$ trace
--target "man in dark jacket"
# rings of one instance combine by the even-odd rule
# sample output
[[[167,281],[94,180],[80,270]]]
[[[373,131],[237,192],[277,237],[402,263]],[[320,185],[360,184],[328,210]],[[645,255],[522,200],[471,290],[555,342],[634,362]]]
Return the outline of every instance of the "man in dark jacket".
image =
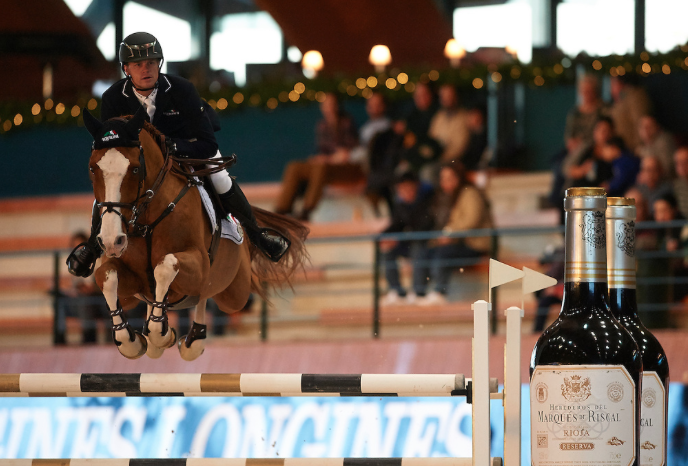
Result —
[[[381,245],[386,279],[388,283],[389,291],[381,303],[385,305],[391,305],[400,303],[402,297],[406,296],[408,302],[413,302],[417,296],[425,296],[428,272],[427,267],[423,262],[427,240],[398,241],[394,240],[382,240]],[[420,182],[418,176],[414,172],[410,171],[399,176],[395,187],[396,197],[390,226],[383,233],[417,232],[433,230],[434,220],[431,208],[434,192],[431,186]],[[400,281],[397,259],[400,257],[407,257],[411,259],[413,266],[413,293],[407,294]]]
[[[135,114],[140,107],[144,107],[153,125],[166,136],[166,143],[171,154],[196,159],[208,159],[220,156],[214,132],[219,130],[219,121],[211,108],[204,105],[193,85],[185,79],[160,73],[164,58],[161,46],[155,37],[145,32],[130,34],[119,46],[119,59],[126,78],[115,83],[103,94],[101,117],[103,121],[116,117]],[[224,170],[210,177],[225,211],[238,218],[252,243],[269,258],[277,263],[289,247],[288,241],[271,230],[262,229],[258,226],[250,205],[236,182]],[[100,253],[96,238],[100,228],[100,211],[94,206],[91,236],[88,241],[73,251],[67,261],[69,272],[80,277],[92,274],[93,266]]]

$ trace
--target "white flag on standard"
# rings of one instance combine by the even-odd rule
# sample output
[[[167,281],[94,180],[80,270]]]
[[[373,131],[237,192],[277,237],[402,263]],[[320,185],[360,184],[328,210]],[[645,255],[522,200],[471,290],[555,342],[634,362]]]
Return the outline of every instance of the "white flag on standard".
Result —
[[[527,267],[523,267],[524,276],[522,283],[522,291],[523,295],[544,289],[557,284],[557,280],[544,274],[538,272]]]
[[[524,277],[524,273],[523,271],[490,258],[489,269],[489,288],[491,289],[504,284],[520,279]]]

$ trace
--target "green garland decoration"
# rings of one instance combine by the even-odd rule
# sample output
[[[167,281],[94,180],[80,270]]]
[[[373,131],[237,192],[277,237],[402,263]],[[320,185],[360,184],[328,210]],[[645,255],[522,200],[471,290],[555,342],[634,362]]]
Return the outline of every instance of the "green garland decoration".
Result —
[[[490,81],[498,87],[519,82],[534,88],[574,83],[578,69],[601,75],[622,76],[630,73],[643,77],[655,74],[668,74],[688,71],[688,43],[664,54],[643,52],[638,55],[615,55],[604,57],[590,57],[582,54],[575,58],[561,57],[537,60],[525,66],[516,60],[498,65],[468,64],[453,68],[403,71],[393,68],[387,73],[352,76],[320,77],[297,81],[267,82],[242,88],[236,87],[225,87],[214,93],[209,92],[201,96],[220,114],[244,109],[248,107],[258,107],[270,112],[283,105],[303,106],[323,100],[326,92],[335,92],[347,99],[367,98],[374,92],[383,92],[390,101],[408,99],[418,82],[450,83],[465,91],[475,90],[485,91]],[[49,99],[43,102],[6,102],[0,104],[0,134],[5,135],[38,126],[47,127],[83,126],[82,107],[98,112],[101,100],[84,95],[72,102],[62,102]]]

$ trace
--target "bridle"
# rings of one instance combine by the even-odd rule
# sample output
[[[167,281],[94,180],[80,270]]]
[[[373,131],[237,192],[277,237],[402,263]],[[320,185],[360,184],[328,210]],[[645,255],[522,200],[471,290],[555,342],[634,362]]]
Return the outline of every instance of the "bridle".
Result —
[[[163,135],[157,136],[150,134],[156,139],[164,158],[163,165],[151,187],[144,191],[147,173],[143,145],[138,141],[128,147],[139,147],[139,161],[138,178],[137,194],[133,202],[129,203],[119,202],[103,202],[95,204],[99,210],[105,209],[101,214],[101,219],[107,213],[114,213],[119,216],[124,226],[127,237],[149,237],[154,228],[166,217],[173,212],[177,204],[185,195],[191,187],[204,184],[199,178],[221,171],[236,163],[236,155],[209,159],[192,159],[171,155],[167,149]],[[166,176],[172,170],[186,177],[187,182],[176,197],[154,221],[148,224],[139,223],[139,219],[145,212],[163,183]],[[132,214],[129,220],[116,208],[131,210]],[[192,169],[201,165],[213,165],[212,167],[198,170]]]

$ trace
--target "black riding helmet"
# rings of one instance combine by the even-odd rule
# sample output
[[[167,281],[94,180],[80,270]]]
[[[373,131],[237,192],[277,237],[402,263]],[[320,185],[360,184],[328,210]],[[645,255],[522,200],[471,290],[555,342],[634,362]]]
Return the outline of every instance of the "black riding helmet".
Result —
[[[136,32],[126,37],[121,43],[119,47],[119,59],[122,70],[124,73],[124,64],[128,63],[152,59],[159,59],[161,69],[164,58],[162,48],[157,39],[151,34],[144,32]]]

